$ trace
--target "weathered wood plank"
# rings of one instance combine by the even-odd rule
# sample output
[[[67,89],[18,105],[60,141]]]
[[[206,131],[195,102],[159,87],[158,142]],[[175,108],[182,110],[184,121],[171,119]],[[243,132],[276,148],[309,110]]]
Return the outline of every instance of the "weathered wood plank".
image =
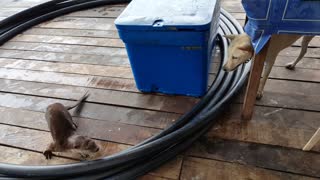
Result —
[[[99,120],[89,119],[85,118],[81,118],[75,117],[74,121],[78,126],[77,133],[88,136],[97,139],[115,142],[126,144],[134,145],[158,133],[160,131],[157,129],[124,124],[107,120],[109,119]],[[0,123],[22,127],[36,129],[44,131],[49,131],[47,124],[44,117],[44,113],[18,109],[10,108],[0,107],[0,112],[3,112],[2,117],[3,117],[0,121]]]
[[[4,58],[0,58],[0,67],[12,69],[32,70],[35,71],[56,72],[63,73],[79,74],[108,77],[124,78],[129,79],[133,79],[133,74],[130,67],[117,66],[95,65],[70,63],[54,62],[45,62],[30,60],[14,59]],[[218,63],[211,63],[210,74],[218,72]]]
[[[218,124],[209,131],[206,136],[211,137],[218,137],[224,139],[226,139],[265,144],[301,149],[307,142],[320,125],[319,118],[320,120],[320,112],[314,112],[291,110],[280,108],[263,107],[257,106],[255,109],[252,120],[248,121],[242,121],[239,119],[241,111],[240,105],[232,105],[232,108],[228,108],[224,114],[219,120]],[[312,150],[320,152],[320,144]]]
[[[196,158],[192,158],[190,157],[185,159],[182,170],[181,177],[182,180],[197,179],[205,180],[220,179],[234,179],[234,178],[242,180],[248,179],[261,180],[271,179],[274,180],[285,180],[289,179],[294,180],[311,180],[316,178],[311,178],[287,173],[274,171],[255,167],[251,166],[246,166],[233,163],[228,163],[219,161]]]
[[[1,68],[0,74],[0,78],[16,80],[32,81],[37,82],[43,82],[68,85],[88,87],[93,87],[103,89],[110,89],[127,91],[132,92],[139,92],[135,85],[134,79],[129,79],[112,77],[88,75],[75,74],[65,73],[61,73],[42,71],[33,71],[21,69],[15,69]],[[38,67],[42,69],[44,67]]]
[[[73,17],[61,16],[63,17],[59,17],[47,22],[45,22],[35,26],[35,27],[42,28],[49,28],[70,29],[77,29],[96,30],[115,31],[117,30],[114,24],[114,22],[115,18],[93,18],[77,17]],[[244,24],[244,20],[238,20],[238,22],[242,25]]]
[[[121,90],[132,92],[137,92],[133,80],[124,79],[104,78],[100,77],[98,81],[95,77],[90,77],[73,74],[66,74],[47,72],[41,72],[21,70],[9,69],[1,69],[0,78],[16,80],[30,81],[56,84],[65,85],[80,86],[85,87],[92,87],[104,89]],[[316,97],[320,96],[318,92],[315,90],[319,88],[319,84],[311,83],[306,83],[290,81],[286,81],[272,80],[272,79],[268,81],[265,90],[265,97],[261,100],[256,102],[257,104],[270,106],[291,108],[312,110],[319,111],[319,104]],[[117,81],[120,82],[114,85],[113,81]],[[286,93],[290,91],[290,94]],[[237,101],[241,102],[240,100]]]
[[[175,179],[179,179],[180,175],[180,172],[182,167],[183,161],[183,157],[182,155],[178,155],[178,156],[158,168],[149,173],[151,175],[167,178]],[[151,179],[153,179],[152,177]]]
[[[22,0],[24,1],[17,0],[19,1],[15,0],[1,0],[2,6],[0,7],[6,8],[10,7],[15,8],[28,8],[36,5],[39,4],[49,1],[50,0]]]
[[[129,61],[127,57],[117,57],[106,55],[87,55],[63,53],[63,52],[59,53],[55,52],[45,52],[33,51],[25,50],[27,51],[15,50],[8,50],[0,49],[0,57],[5,58],[11,58],[31,60],[35,60],[55,62],[64,62],[69,63],[88,64],[104,65],[125,66],[130,66]],[[296,67],[298,68],[315,69],[320,69],[320,60],[313,58],[305,58],[299,62]],[[289,63],[295,60],[297,58],[293,56],[278,56],[274,66],[285,67]]]
[[[66,164],[76,162],[75,160],[68,159],[59,157],[55,157],[49,161],[44,158],[43,154],[35,152],[19,149],[10,147],[0,146],[0,162],[3,163],[15,164],[24,165],[53,165]]]
[[[314,126],[315,128],[316,124],[315,126],[311,124],[309,124],[308,123],[310,122],[306,122],[302,121],[307,124],[306,125],[308,124],[309,125],[310,126]],[[300,127],[300,125],[295,123],[291,123],[298,127]],[[295,140],[297,139],[292,136],[290,136],[290,138]],[[288,117],[284,118],[287,119],[291,120],[293,118]],[[267,128],[261,128],[264,129],[269,129]],[[315,117],[313,115],[310,116]],[[251,130],[254,128],[250,128]],[[316,121],[316,119],[313,120]],[[233,128],[236,129],[238,128]]]
[[[320,37],[319,36],[315,36],[309,44],[308,46],[311,47],[320,47],[319,41],[320,43]],[[293,45],[299,47],[301,47],[302,38],[300,38],[300,39],[296,41]]]
[[[117,57],[110,55],[86,55],[80,54],[52,52],[47,52],[23,50],[7,50],[1,49],[0,52],[0,57],[5,58],[13,58],[17,59],[34,60],[42,61],[57,62],[72,63],[83,64],[104,65],[118,66],[122,66],[129,67],[129,61],[127,57],[125,56],[121,57]]]
[[[66,73],[79,74],[96,76],[117,77],[122,78],[133,79],[133,75],[130,67],[112,66],[106,66],[96,65],[68,63],[54,62],[42,62],[40,61],[26,60],[8,59],[0,58],[0,67],[18,69],[33,70],[37,71],[54,72]]]
[[[148,174],[141,177],[138,179],[148,180],[146,179],[167,180],[171,180],[178,179],[180,172],[182,164],[182,156],[178,155],[178,156],[152,171],[148,173]],[[106,146],[102,146],[103,150],[105,154],[101,155],[100,153],[99,157],[110,155],[121,151],[129,147],[128,146],[109,142],[108,143],[107,141],[108,145]],[[70,156],[71,155],[72,155],[76,157],[79,157],[75,155],[70,153],[59,153],[64,155],[66,154]],[[109,153],[106,152],[109,151]],[[58,157],[53,157],[56,158]],[[50,160],[51,161],[54,159]]]
[[[42,62],[29,60],[27,61],[21,60],[0,58],[0,67],[19,69],[33,70],[51,72],[57,72],[68,73],[83,74],[99,76],[117,77],[124,78],[134,78],[130,67],[125,67],[103,66],[91,65],[77,64],[50,62]],[[320,82],[320,73],[318,70],[312,69],[298,68],[294,71],[289,70],[283,67],[274,67],[269,77],[271,78],[280,79],[296,80],[314,82]],[[213,63],[210,72],[213,73],[218,71],[218,63]]]
[[[51,137],[49,132],[39,131],[10,126],[4,125],[0,125],[0,137],[4,137],[0,139],[0,143],[5,144],[16,147],[26,149],[40,153],[45,149],[47,145],[50,141]],[[169,162],[163,166],[160,167],[156,170],[149,173],[149,175],[162,177],[166,178],[175,179],[180,172],[182,161],[182,157],[178,156],[178,157]],[[110,142],[102,141],[97,141],[100,146],[100,151],[91,157],[89,159],[97,159],[101,157],[110,155],[121,151],[128,148],[130,146]],[[45,163],[47,162],[42,154],[38,154],[33,156],[33,161],[28,161],[24,163],[33,163],[37,165],[42,162]],[[76,152],[64,152],[60,153],[55,153],[59,156],[80,159],[80,155]],[[48,161],[48,164],[52,164],[61,158],[53,157],[53,159]],[[66,163],[70,163],[75,161],[59,160],[58,162]],[[7,159],[6,161],[10,160],[10,163],[20,163],[14,160],[16,159]],[[20,156],[19,152],[13,157]],[[26,157],[26,159],[30,159],[32,157]]]
[[[45,57],[50,57],[57,54],[62,53],[66,53],[65,57],[66,56],[80,56],[79,53],[83,56],[88,55],[94,55],[93,59],[94,59],[98,58],[94,56],[104,56],[107,62],[111,60],[108,58],[127,58],[125,49],[120,48],[120,49],[115,48],[101,47],[90,47],[73,45],[69,45],[51,44],[50,45],[41,43],[34,43],[28,42],[30,43],[22,42],[10,42],[1,47],[3,48],[1,49],[8,49],[6,50],[1,50],[0,53],[5,54],[4,56],[8,57],[8,50],[9,51],[13,52],[14,49],[18,50],[28,50],[23,52],[28,56],[28,53],[40,53],[44,54]],[[276,62],[282,62],[284,58],[289,58],[284,61],[287,63],[292,61],[297,57],[285,56],[286,57],[281,56],[279,57],[280,59]],[[298,65],[298,67],[302,64],[306,62],[303,59]],[[30,50],[36,51],[38,52],[29,52]],[[43,52],[48,52],[48,55],[47,55]],[[315,68],[317,68],[317,64],[316,62]],[[67,54],[72,52],[72,55]],[[83,58],[78,58],[81,59],[86,59],[85,57]],[[316,60],[312,60],[317,62],[319,62]],[[119,62],[123,64],[123,61]],[[84,60],[78,60],[81,61],[86,61]],[[1,53],[1,51],[5,52]],[[309,66],[306,67],[310,67],[310,64]],[[115,60],[112,61],[115,62]],[[40,52],[38,51],[41,50]],[[79,54],[74,54],[77,53]]]
[[[113,57],[106,55],[92,55],[70,54],[50,52],[46,52],[17,50],[2,50],[4,49],[0,50],[0,59],[11,60],[32,60],[50,62],[61,62],[65,63],[84,64],[98,65],[109,66],[117,66],[130,67],[128,58],[126,57]],[[210,73],[214,73],[217,72],[219,61],[213,61],[215,62],[211,63]],[[219,59],[217,54],[217,59]]]
[[[114,23],[115,18],[97,18],[77,17],[72,17],[62,16],[54,19],[50,21],[45,22],[38,25],[35,27],[50,28],[54,28],[73,29],[81,29],[100,30],[116,30]]]
[[[0,79],[0,91],[21,94],[27,94],[35,96],[39,96],[72,100],[79,98],[86,90],[89,90],[90,96],[86,100],[90,102],[113,105],[117,105],[129,107],[169,112],[181,114],[191,109],[196,103],[198,99],[190,97],[178,96],[164,96],[152,94],[131,93],[119,91],[108,90],[104,90],[92,88],[91,89],[80,87],[75,87],[66,85],[62,85],[43,83],[37,83],[22,81],[8,80]]]
[[[129,66],[129,61],[126,55],[126,50],[123,48],[112,48],[104,47],[88,48],[88,46],[69,45],[33,43],[32,42],[26,43],[34,47],[33,49],[27,49],[23,46],[25,42],[18,44],[22,42],[10,42],[6,44],[14,43],[13,44],[19,43],[12,49],[0,49],[0,57],[13,58],[17,59],[38,60],[57,62],[62,62],[82,64],[98,64],[102,65],[123,66]],[[214,69],[209,69],[213,71],[211,72],[216,72],[218,66],[219,61],[214,61]],[[81,50],[86,51],[90,50],[94,50],[89,54],[80,54]],[[80,53],[73,53],[73,50],[75,50]],[[19,49],[21,50],[12,50],[15,48]],[[41,47],[41,44],[47,47]],[[109,54],[103,52],[105,51],[109,52]],[[40,47],[43,51],[39,51]],[[102,54],[98,54],[99,50]],[[5,45],[1,48],[6,48]],[[64,50],[69,52],[64,52]]]
[[[80,37],[96,37],[115,38],[119,38],[117,31],[110,31],[94,30],[74,29],[68,29],[48,28],[41,28],[35,27],[23,32],[23,34],[38,35],[42,35],[61,36]],[[320,37],[316,37],[310,42],[309,46],[314,47],[318,47],[319,43]],[[299,52],[300,50],[299,46],[301,45],[301,40],[299,40],[293,45],[298,46],[294,48],[294,49]],[[243,13],[232,13],[237,17],[242,17]],[[242,21],[244,20],[240,19],[238,19]],[[287,57],[290,57],[290,53],[289,56]],[[295,57],[297,57],[296,54]]]
[[[319,70],[320,68],[320,60],[315,58],[310,58],[304,57],[296,66],[296,68],[316,69]],[[278,56],[274,66],[281,67],[285,67],[287,64],[292,62],[296,60],[297,57],[291,56]]]
[[[42,153],[47,146],[50,141],[51,143],[51,136],[49,132],[33,130],[29,129],[11,126],[1,124],[0,127],[1,131],[0,132],[1,136],[0,143],[8,145],[15,147],[29,150],[37,152]],[[131,146],[126,145],[109,142],[103,141],[98,141],[101,151],[95,155],[94,159],[104,156],[110,155],[128,148]],[[72,151],[68,152],[57,153],[58,156],[80,159],[77,152]]]
[[[146,175],[138,178],[140,180],[173,180],[175,179],[160,177],[148,175]]]
[[[317,69],[311,69],[297,68],[296,67],[294,71],[281,67],[273,67],[270,75],[269,78],[284,79],[292,80],[296,80],[312,82],[320,82],[320,71]]]
[[[6,43],[0,47],[0,49],[9,49],[26,50],[30,50],[44,52],[51,52],[70,53],[74,54],[91,55],[102,55],[116,57],[127,57],[127,54],[125,48],[120,48],[100,47],[90,46],[72,45],[50,44],[43,43],[21,42],[8,42]]]
[[[264,95],[262,99],[255,103],[259,105],[270,106],[288,108],[300,109],[305,110],[320,111],[320,105],[319,101],[320,93],[319,88],[320,90],[320,84],[318,83],[297,82],[293,81],[277,80],[271,80],[269,79],[266,84],[264,91]]]
[[[299,47],[289,47],[285,49],[279,53],[279,55],[290,56],[298,57],[301,48]],[[319,58],[320,56],[320,52],[319,50],[320,48],[308,48],[307,52],[304,57],[306,57]]]
[[[15,147],[17,147],[34,151],[39,152],[43,152],[48,144],[49,143],[51,142],[51,136],[49,132],[39,131],[22,128],[5,125],[0,125],[0,130],[1,128],[0,134],[2,138],[0,138],[0,143]],[[64,157],[76,157],[78,156],[73,153],[62,153]],[[101,146],[104,146],[102,142]]]
[[[101,66],[96,65],[74,64],[67,63],[47,62],[43,62],[30,60],[24,61],[26,60],[21,60],[0,58],[0,67],[4,67],[7,68],[32,70],[50,72],[54,72],[69,73],[89,75],[100,76],[123,78],[133,79],[133,75],[130,67]],[[290,71],[283,67],[274,67],[270,75],[270,78],[281,79],[296,80],[314,82],[320,82],[320,74],[318,70],[312,69],[298,68],[294,71]],[[218,63],[213,63],[209,73],[214,73],[218,71]]]
[[[286,108],[302,110],[313,111],[320,112],[320,105],[318,99],[320,95],[318,89],[320,88],[320,84],[318,83],[301,82],[281,80],[269,79],[266,84],[264,90],[264,94],[263,98],[258,101],[256,101],[256,105],[273,107]],[[239,103],[243,102],[243,91],[235,100],[235,102]]]
[[[118,90],[132,92],[138,92],[133,79],[125,79],[105,77],[100,77],[85,75],[48,72],[41,72],[25,70],[10,69],[0,68],[0,78],[6,79],[37,82],[48,83],[63,85],[79,86],[84,87],[90,87],[102,89]],[[319,83],[313,83],[289,81],[277,80],[270,79],[266,84],[264,98],[256,103],[260,105],[263,105],[279,107],[300,109],[316,111],[319,111],[320,107],[319,103],[317,99],[320,95],[318,90],[320,85]],[[236,101],[238,102],[242,102],[241,98]]]
[[[105,17],[106,15],[113,15],[113,14],[110,14],[110,12],[110,11],[113,12],[115,17],[119,12],[121,10],[116,9],[117,6],[110,8],[109,7],[111,6],[105,6],[109,8],[105,9],[100,7],[101,8],[95,8],[88,12],[84,11],[83,11],[78,12],[80,13],[70,14],[70,16],[81,16],[92,17],[90,16],[97,17]],[[13,0],[2,0],[2,2],[4,6],[2,7],[17,8],[25,8],[30,7],[36,4],[45,2],[48,0],[29,0],[19,1],[19,3]],[[239,12],[243,12],[241,5],[241,3],[236,1],[235,2],[229,1],[222,1],[222,7],[226,8],[229,11],[233,12],[238,12],[240,8],[241,11]],[[109,14],[105,14],[106,10]],[[240,6],[241,8],[238,7]],[[119,9],[121,8],[120,6]]]
[[[146,110],[135,109],[122,107],[89,103],[84,103],[80,113],[75,115],[78,117],[93,119],[104,121],[117,122],[121,123],[153,128],[161,129],[169,125],[177,119],[180,115],[177,114],[161,112]],[[70,101],[64,100],[59,100],[51,98],[36,97],[32,96],[19,95],[0,93],[0,106],[6,107],[17,108],[34,111],[43,112],[45,111],[46,107],[50,104],[57,102],[68,105],[69,104],[74,104]]]
[[[0,162],[2,163],[6,163],[24,165],[52,165],[67,164],[76,162],[78,161],[59,157],[54,157],[54,158],[50,160],[46,160],[42,154],[40,153],[25,150],[14,148],[2,146],[0,146]],[[178,164],[182,161],[179,161],[179,157],[173,160],[160,167],[156,170],[140,178],[140,179],[145,180],[151,179],[154,180],[171,180],[176,177],[175,173],[176,174],[180,172],[181,165]]]
[[[231,162],[236,163],[268,169],[279,171],[292,173],[297,174],[301,174],[313,177],[320,177],[320,153],[305,152],[301,150],[286,148],[282,147],[259,144],[248,143],[233,141],[229,141],[221,139],[214,139],[202,138],[195,144],[192,147],[188,153],[189,155],[201,158],[207,158],[215,160]]]
[[[230,1],[222,0],[221,3],[221,7],[222,7],[229,12],[233,12],[242,13],[244,12],[244,10],[240,2],[238,1]]]
[[[238,20],[245,20],[246,14],[243,12],[229,12],[232,16]]]
[[[64,15],[64,16],[71,17],[93,17],[106,18],[110,18],[110,17],[114,18],[118,17],[123,10],[126,6],[126,4],[122,4],[124,5],[108,5],[90,9],[79,11],[78,11]],[[2,8],[1,6],[0,11],[0,16],[7,17],[11,16],[17,13],[26,9],[28,8],[26,7],[6,7]]]
[[[65,16],[59,17],[47,22],[45,22],[39,25],[36,26],[38,27],[57,28],[76,29],[85,29],[108,30],[116,30],[116,29],[113,23],[114,19],[113,18],[117,17],[122,11],[123,7],[118,7],[107,6],[103,7],[95,8],[94,9],[76,12]],[[242,12],[244,11],[240,8],[235,8],[235,4],[233,3],[228,2],[226,3],[222,3],[224,8],[229,11],[234,12]],[[12,13],[7,13],[13,15],[16,12],[10,12]],[[19,6],[24,8],[26,8],[23,6]],[[100,18],[103,17],[105,18]]]
[[[24,7],[20,8],[2,8],[2,7],[1,5],[0,12],[0,16],[3,17],[8,17],[13,15],[17,13],[27,9],[28,8],[22,8]]]
[[[122,12],[126,6],[126,4],[122,4],[124,5],[111,5],[103,6],[86,10],[74,12],[66,15],[66,16],[75,17],[81,17],[104,18],[115,18],[119,16]]]
[[[106,38],[119,38],[118,32],[116,31],[95,30],[73,29],[69,29],[49,28],[40,28],[34,27],[22,33],[22,34],[33,35],[45,35],[58,36],[77,37],[87,37]]]
[[[91,87],[103,89],[109,89],[126,91],[133,92],[138,92],[135,86],[135,83],[133,79],[114,78],[108,77],[100,77],[88,75],[70,74],[50,72],[41,72],[24,70],[12,69],[0,68],[0,78],[15,80],[32,81],[37,82],[41,82],[67,85],[87,87]]]
[[[112,47],[118,47],[123,48],[125,47],[121,40],[119,39],[102,38],[84,37],[76,37],[56,36],[36,35],[19,35],[15,37],[10,41],[19,42],[37,42],[51,44],[59,44],[80,45],[93,46]]]
[[[99,47],[86,46],[76,45],[72,45],[50,44],[42,43],[22,42],[7,42],[7,43],[0,47],[0,49],[11,50],[24,50],[46,52],[72,53],[72,54],[95,55],[101,55],[121,57],[127,57],[127,54],[125,48],[121,48]],[[280,53],[280,56],[293,57],[297,57],[299,53],[300,49],[299,47],[290,47]],[[305,56],[305,57],[318,58],[320,54],[319,53],[318,48],[310,48]]]

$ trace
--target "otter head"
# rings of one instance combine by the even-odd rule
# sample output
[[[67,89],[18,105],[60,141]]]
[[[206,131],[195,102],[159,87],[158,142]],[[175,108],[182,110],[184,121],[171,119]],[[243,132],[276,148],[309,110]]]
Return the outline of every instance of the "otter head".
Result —
[[[228,57],[227,61],[223,67],[224,70],[228,72],[234,70],[240,65],[247,62],[253,57],[254,53],[254,49],[251,43],[251,41],[250,36],[249,36],[245,33],[237,35],[227,35],[223,36],[231,40],[231,42],[228,48]]]
[[[100,148],[99,147],[97,143],[93,140],[87,137],[83,136],[77,136],[74,140],[73,148],[75,149],[86,150],[94,153],[99,151]]]
[[[87,144],[86,143],[85,149],[91,152],[98,152],[100,148],[99,147],[95,141],[91,139],[90,138]]]

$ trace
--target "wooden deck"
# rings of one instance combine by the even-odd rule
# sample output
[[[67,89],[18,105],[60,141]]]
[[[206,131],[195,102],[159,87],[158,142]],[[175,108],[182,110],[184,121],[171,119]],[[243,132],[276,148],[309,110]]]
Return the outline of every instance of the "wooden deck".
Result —
[[[79,115],[75,115],[75,120],[79,125],[78,132],[94,138],[100,142],[103,150],[98,157],[113,154],[129,147],[157,133],[172,123],[182,114],[190,109],[199,100],[191,97],[179,97],[156,94],[142,94],[136,89],[124,46],[117,34],[113,21],[120,14],[124,7],[119,5],[102,7],[70,14],[39,25],[14,38],[0,48],[0,162],[30,165],[38,165],[70,163],[79,160],[78,154],[62,153],[48,162],[41,153],[51,139],[44,117],[44,110],[48,104],[55,102],[68,104],[80,97],[88,89],[91,94]],[[295,71],[290,71],[284,68],[285,64],[295,59],[299,52],[299,42],[281,53],[267,83],[263,99],[257,102],[253,119],[247,122],[240,121],[240,110],[243,94],[236,98],[220,119],[218,124],[188,150],[160,168],[140,179],[195,179],[199,180],[226,179],[316,179],[320,178],[320,143],[310,152],[304,152],[300,150],[320,125],[320,42],[317,36],[311,43],[305,58],[298,65]],[[0,0],[0,19],[1,19],[46,0]],[[243,24],[244,14],[239,0],[222,0],[223,7],[230,12]],[[218,64],[214,62],[209,76],[213,79]]]

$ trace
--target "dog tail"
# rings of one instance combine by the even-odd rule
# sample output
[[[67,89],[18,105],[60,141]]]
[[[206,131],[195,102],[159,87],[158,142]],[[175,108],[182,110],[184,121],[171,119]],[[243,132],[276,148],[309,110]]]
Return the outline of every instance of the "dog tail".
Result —
[[[70,106],[66,106],[67,110],[68,110],[72,109],[76,107],[86,99],[89,95],[88,91],[85,92],[85,93],[74,105]]]

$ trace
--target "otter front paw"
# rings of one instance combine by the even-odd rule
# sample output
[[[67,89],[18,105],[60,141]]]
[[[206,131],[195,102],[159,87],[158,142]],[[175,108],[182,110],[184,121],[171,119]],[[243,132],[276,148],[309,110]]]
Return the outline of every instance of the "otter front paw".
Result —
[[[54,154],[51,152],[53,151],[47,150],[43,152],[43,154],[46,158],[47,159],[51,159]]]

